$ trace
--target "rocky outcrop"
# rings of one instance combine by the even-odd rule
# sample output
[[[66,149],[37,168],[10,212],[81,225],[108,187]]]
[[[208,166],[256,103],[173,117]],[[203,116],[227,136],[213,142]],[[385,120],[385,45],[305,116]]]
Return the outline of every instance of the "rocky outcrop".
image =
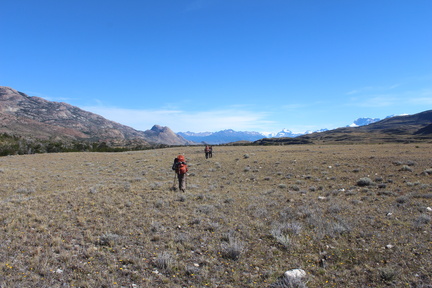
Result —
[[[194,144],[194,142],[187,140],[173,132],[170,128],[158,125],[154,125],[150,130],[145,130],[144,134],[149,141],[154,142],[159,141],[166,144],[171,145],[190,145]]]

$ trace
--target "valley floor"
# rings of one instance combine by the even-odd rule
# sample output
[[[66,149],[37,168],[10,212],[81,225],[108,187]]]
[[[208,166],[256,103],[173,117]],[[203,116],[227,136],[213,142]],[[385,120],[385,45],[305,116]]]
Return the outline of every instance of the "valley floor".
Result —
[[[432,173],[431,144],[377,144],[362,145],[214,146],[213,158],[205,159],[203,147],[183,147],[120,153],[68,153],[0,157],[0,287],[275,287],[431,287],[432,263]],[[175,178],[171,166],[174,158],[181,153],[185,155],[189,163],[186,193],[175,190]],[[282,286],[279,279],[286,270],[300,268],[306,271],[307,277],[289,286]]]

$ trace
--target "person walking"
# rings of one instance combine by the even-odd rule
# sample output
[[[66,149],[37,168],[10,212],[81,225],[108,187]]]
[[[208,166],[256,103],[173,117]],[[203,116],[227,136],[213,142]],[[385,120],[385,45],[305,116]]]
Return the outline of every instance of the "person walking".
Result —
[[[206,145],[204,150],[205,154],[205,158],[208,159],[210,154],[210,146],[208,145]]]
[[[186,188],[186,179],[188,170],[188,166],[184,156],[182,155],[178,155],[174,160],[174,162],[172,168],[175,172],[178,180],[179,189],[183,192],[185,192]]]
[[[212,154],[213,150],[212,146],[209,146],[209,158],[212,158]]]

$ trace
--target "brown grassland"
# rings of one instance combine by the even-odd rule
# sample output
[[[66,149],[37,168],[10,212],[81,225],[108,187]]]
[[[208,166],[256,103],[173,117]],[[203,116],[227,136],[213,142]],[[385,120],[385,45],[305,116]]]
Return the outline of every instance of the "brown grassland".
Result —
[[[432,287],[432,211],[432,143],[414,144],[253,146],[215,146],[213,159],[205,159],[202,147],[183,147],[120,153],[65,153],[0,157],[0,287],[398,287]],[[172,189],[175,175],[171,169],[172,161],[181,152],[189,162],[188,188],[185,193]],[[304,269],[308,277],[294,283],[282,282],[279,278],[285,271],[294,268]]]

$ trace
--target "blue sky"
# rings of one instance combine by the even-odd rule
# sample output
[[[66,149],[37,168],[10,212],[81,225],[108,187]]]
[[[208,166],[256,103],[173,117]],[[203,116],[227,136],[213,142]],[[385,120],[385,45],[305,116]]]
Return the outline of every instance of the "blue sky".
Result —
[[[277,132],[285,128],[297,132],[327,128],[331,129],[348,125],[360,117],[382,118],[395,114],[412,114],[432,109],[432,1],[428,0],[159,0],[37,0],[0,0],[0,86],[8,86],[29,95],[71,104],[139,130],[148,130],[155,124],[169,127],[176,132],[213,132],[226,129],[242,131]]]

